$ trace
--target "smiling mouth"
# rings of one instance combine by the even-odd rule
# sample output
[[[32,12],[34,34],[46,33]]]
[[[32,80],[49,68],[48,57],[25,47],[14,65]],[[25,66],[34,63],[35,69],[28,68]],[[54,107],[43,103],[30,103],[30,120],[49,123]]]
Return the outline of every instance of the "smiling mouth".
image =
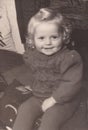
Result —
[[[49,50],[47,49],[53,49],[55,47],[47,47],[43,49]]]

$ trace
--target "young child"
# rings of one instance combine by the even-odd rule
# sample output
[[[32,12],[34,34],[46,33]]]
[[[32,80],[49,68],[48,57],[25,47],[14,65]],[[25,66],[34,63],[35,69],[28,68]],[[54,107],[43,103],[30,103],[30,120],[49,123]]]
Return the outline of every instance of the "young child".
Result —
[[[80,92],[82,84],[82,71],[83,67],[81,58],[79,54],[74,50],[69,50],[67,47],[68,43],[70,43],[70,37],[72,30],[71,24],[69,22],[63,15],[58,12],[52,10],[47,8],[42,8],[36,15],[32,17],[28,25],[28,34],[27,41],[29,45],[29,49],[25,52],[24,57],[25,63],[27,67],[31,68],[33,79],[33,83],[31,87],[32,88],[33,96],[31,97],[20,106],[18,111],[18,115],[15,121],[13,128],[13,130],[33,130],[34,125],[37,119],[42,116],[41,123],[39,129],[40,130],[60,130],[60,129],[65,122],[71,117],[78,107],[80,102]]]

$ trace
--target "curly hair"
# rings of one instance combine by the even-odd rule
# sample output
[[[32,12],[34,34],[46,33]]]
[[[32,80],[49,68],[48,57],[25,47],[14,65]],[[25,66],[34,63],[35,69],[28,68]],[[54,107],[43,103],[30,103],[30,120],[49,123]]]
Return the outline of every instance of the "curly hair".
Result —
[[[28,24],[28,28],[27,32],[28,32],[26,39],[26,42],[31,46],[33,44],[32,40],[33,42],[33,38],[35,31],[36,27],[43,23],[49,22],[50,23],[56,24],[59,30],[58,31],[62,33],[63,38],[63,42],[66,44],[68,44],[70,39],[70,37],[72,30],[72,26],[69,20],[64,16],[60,13],[56,11],[49,8],[44,8],[40,9],[38,13],[33,16],[30,20]]]

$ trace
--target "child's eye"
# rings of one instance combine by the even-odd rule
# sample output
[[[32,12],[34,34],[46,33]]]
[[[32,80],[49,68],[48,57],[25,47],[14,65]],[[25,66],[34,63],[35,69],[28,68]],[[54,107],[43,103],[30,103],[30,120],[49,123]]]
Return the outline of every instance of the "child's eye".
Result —
[[[52,39],[57,39],[59,37],[57,36],[52,36]]]
[[[37,39],[44,40],[44,37],[40,37]]]

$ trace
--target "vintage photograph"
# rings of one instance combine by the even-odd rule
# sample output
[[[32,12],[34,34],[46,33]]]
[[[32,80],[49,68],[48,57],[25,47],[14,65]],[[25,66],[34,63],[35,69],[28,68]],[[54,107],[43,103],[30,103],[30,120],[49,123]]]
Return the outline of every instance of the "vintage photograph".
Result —
[[[0,0],[0,64],[0,130],[88,130],[88,0]]]

